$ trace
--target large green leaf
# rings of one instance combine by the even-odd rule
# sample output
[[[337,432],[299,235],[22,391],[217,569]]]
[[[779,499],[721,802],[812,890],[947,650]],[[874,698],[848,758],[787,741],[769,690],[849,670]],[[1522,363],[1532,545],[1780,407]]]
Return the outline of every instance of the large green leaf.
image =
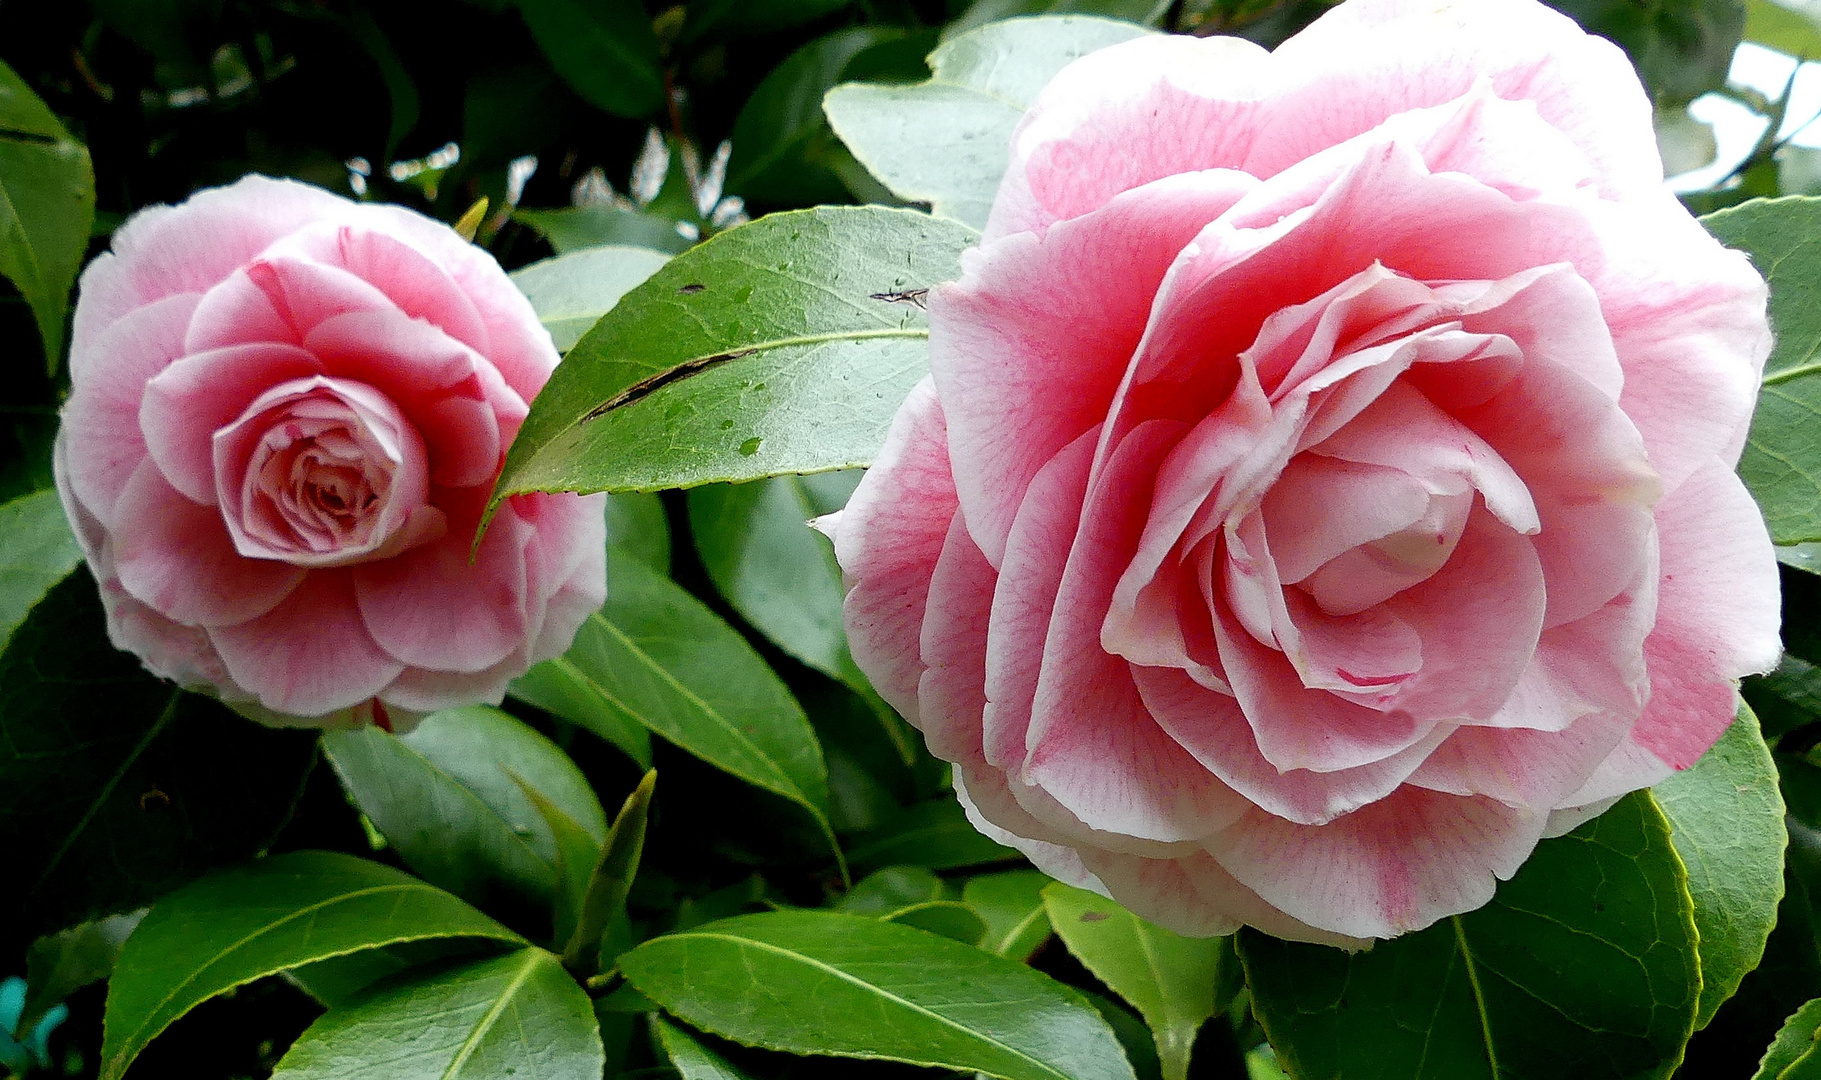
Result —
[[[976,876],[963,885],[962,900],[981,916],[988,929],[982,947],[1013,960],[1026,961],[1050,935],[1051,927],[1041,891],[1051,880],[1038,870],[1023,869]]]
[[[606,1062],[591,1002],[552,953],[533,947],[468,964],[428,978],[386,984],[328,1011],[296,1040],[272,1074],[274,1080],[364,1080],[381,1074],[388,1080],[489,1080],[515,1076],[530,1080],[600,1077]]]
[[[664,78],[659,64],[658,43],[640,0],[515,0],[526,25],[555,70],[583,100],[609,113],[636,118],[655,112],[664,102]]]
[[[443,937],[473,937],[522,944],[521,938],[455,897],[392,868],[338,853],[312,851],[276,856],[203,879],[159,901],[124,945],[109,986],[102,1052],[102,1080],[117,1080],[147,1043],[179,1017],[210,997],[261,977],[318,960],[403,941]]]
[[[1750,709],[1742,706],[1734,724],[1694,766],[1669,778],[1654,788],[1654,797],[1671,825],[1672,839],[1686,869],[1698,932],[1702,987],[1696,1027],[1705,1027],[1723,1002],[1736,991],[1742,979],[1760,963],[1782,897],[1784,853],[1788,837],[1777,769]]]
[[[1814,999],[1805,1004],[1787,1020],[1766,1052],[1752,1080],[1814,1080],[1821,1075],[1821,999]]]
[[[652,1027],[658,1042],[671,1063],[684,1080],[746,1080],[745,1075],[687,1031],[658,1017],[653,1017]]]
[[[511,275],[513,282],[524,293],[560,351],[566,351],[629,290],[646,280],[671,257],[667,252],[629,246],[603,245],[563,254],[525,266]]]
[[[1565,837],[1545,841],[1486,907],[1356,953],[1280,941],[1246,929],[1237,938],[1255,1013],[1283,1062],[1298,1080],[1375,1077],[1403,1080],[1640,1080],[1672,1074],[1694,1027],[1700,986],[1696,931],[1685,875],[1665,818],[1648,793],[1635,793]]]
[[[917,85],[842,84],[830,90],[823,103],[831,125],[861,163],[901,199],[930,203],[935,213],[982,227],[1008,162],[1012,130],[1040,89],[1063,67],[1082,55],[1147,33],[1132,23],[1085,16],[1060,15],[1013,19],[987,25],[949,40],[929,56],[933,78]]]
[[[324,732],[322,748],[353,801],[409,866],[432,884],[480,904],[505,894],[549,904],[556,892],[557,837],[523,787],[537,791],[600,844],[608,829],[605,814],[583,774],[555,744],[521,721],[495,708],[476,706],[432,713],[410,733],[396,736],[374,727]]]
[[[610,557],[610,589],[606,605],[583,624],[567,654],[551,662],[580,694],[585,692],[597,709],[641,726],[715,766],[801,806],[812,815],[832,846],[836,842],[828,820],[827,769],[813,729],[786,687],[738,632],[680,587],[634,558]]]
[[[1746,251],[1771,285],[1770,318],[1776,335],[1747,444],[1739,464],[1739,473],[1757,500],[1776,543],[1791,544],[1821,540],[1821,376],[1821,200],[1807,196],[1753,201],[1706,216],[1702,221],[1725,244]]]
[[[970,824],[956,798],[943,796],[914,805],[879,828],[856,838],[848,856],[854,865],[862,869],[899,864],[941,869],[952,869],[1020,858],[1019,853],[984,836]]]
[[[1746,21],[1743,38],[1800,58],[1821,59],[1821,25],[1809,14],[1773,0],[1746,0]]]
[[[0,61],[0,274],[10,280],[31,307],[39,330],[49,370],[54,373],[62,352],[68,296],[87,248],[95,201],[95,182],[88,150],[77,142],[13,69]]]
[[[734,918],[650,940],[620,958],[621,970],[636,988],[694,1026],[744,1043],[790,1052],[876,1058],[975,1071],[1010,1080],[1130,1080],[1132,1072],[1104,1020],[1074,992],[1031,969],[958,942],[890,922],[822,911],[782,911]]]
[[[0,871],[0,930],[30,936],[139,906],[217,866],[247,857],[266,846],[287,819],[316,756],[313,732],[272,730],[244,720],[211,699],[183,691],[146,673],[136,658],[108,644],[97,586],[86,570],[79,569],[47,592],[14,633],[0,662],[0,833],[7,838]]]
[[[975,238],[965,226],[909,211],[872,207],[826,207],[769,216],[718,235],[673,260],[631,292],[572,349],[536,401],[507,458],[494,498],[532,491],[643,490],[857,466],[871,461],[900,402],[927,368],[927,322],[918,306],[890,299],[959,276],[958,252]]]
[[[1196,1034],[1217,1009],[1216,992],[1224,950],[1221,938],[1187,938],[1135,916],[1110,899],[1056,881],[1042,891],[1051,926],[1076,958],[1107,986],[1137,1009],[1151,1030],[1156,1043],[1163,1080],[1186,1080]]]
[[[43,490],[0,505],[0,651],[30,611],[54,585],[66,578],[83,557],[65,517],[56,491]]]

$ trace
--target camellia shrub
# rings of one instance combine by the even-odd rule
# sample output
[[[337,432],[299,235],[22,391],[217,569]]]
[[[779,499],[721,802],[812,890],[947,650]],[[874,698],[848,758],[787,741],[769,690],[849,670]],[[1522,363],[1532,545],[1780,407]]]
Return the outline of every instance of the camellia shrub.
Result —
[[[1821,622],[1821,207],[1793,73],[1821,44],[1807,9],[1770,0],[1637,5],[1526,0],[779,0],[318,3],[83,0],[0,15],[0,334],[11,346],[0,428],[0,1074],[13,1077],[554,1080],[952,1075],[1022,1080],[1796,1079],[1821,1072]]]

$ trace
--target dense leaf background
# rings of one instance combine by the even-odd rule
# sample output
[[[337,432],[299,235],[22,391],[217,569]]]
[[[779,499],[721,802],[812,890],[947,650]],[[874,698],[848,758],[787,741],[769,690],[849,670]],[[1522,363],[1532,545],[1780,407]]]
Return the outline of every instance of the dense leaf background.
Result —
[[[1821,482],[1817,431],[1821,206],[1804,183],[1805,150],[1766,137],[1730,177],[1685,201],[1771,278],[1780,346],[1742,470],[1782,545],[1788,656],[1774,675],[1747,681],[1739,723],[1697,768],[1546,845],[1489,907],[1359,955],[1244,935],[1192,942],[1044,877],[968,825],[938,764],[857,671],[839,627],[839,569],[805,520],[841,507],[923,359],[920,290],[949,277],[985,213],[1021,106],[1070,57],[1144,32],[1237,33],[1273,46],[1328,6],[1315,0],[0,0],[0,931],[0,1012],[0,1071],[38,1077],[815,1077],[1201,1078],[1678,1076],[1690,1080],[1821,1075]],[[48,491],[73,276],[129,214],[254,170],[457,220],[486,198],[476,227],[570,356],[509,459],[502,490],[608,488],[612,595],[569,652],[518,679],[505,706],[440,713],[412,733],[269,731],[154,678],[107,644],[95,591]],[[1788,103],[1725,82],[1740,38],[1821,56],[1821,25],[1777,0],[1558,0],[1556,6],[1628,50],[1657,103],[1666,154],[1706,145],[1685,104],[1716,91],[1780,120]]]

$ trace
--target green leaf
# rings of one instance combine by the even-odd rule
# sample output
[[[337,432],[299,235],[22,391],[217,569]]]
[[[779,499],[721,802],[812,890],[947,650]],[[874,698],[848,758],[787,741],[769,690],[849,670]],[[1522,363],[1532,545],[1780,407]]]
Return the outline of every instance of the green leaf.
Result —
[[[1808,1002],[1789,1017],[1766,1052],[1752,1080],[1814,1080],[1821,1072],[1821,998]]]
[[[0,651],[31,610],[55,584],[65,579],[82,559],[81,551],[67,522],[57,492],[47,489],[0,504]]]
[[[395,978],[411,969],[431,965],[444,969],[453,961],[498,953],[497,944],[483,939],[465,938],[430,938],[381,946],[311,962],[284,971],[284,977],[325,1006],[333,1008],[345,1004],[382,981]]]
[[[628,492],[606,495],[608,542],[610,549],[618,548],[624,556],[637,559],[658,573],[668,576],[671,562],[671,543],[665,509],[658,494]]]
[[[511,894],[547,904],[556,896],[557,837],[515,778],[544,796],[599,843],[607,835],[606,817],[583,774],[557,746],[521,721],[495,708],[475,706],[432,713],[410,733],[396,736],[375,727],[323,732],[323,749],[353,801],[413,870],[432,884],[480,904]]]
[[[119,1080],[134,1057],[171,1023],[208,998],[261,977],[318,960],[402,941],[441,937],[476,937],[523,945],[520,937],[455,897],[396,870],[339,853],[310,851],[272,857],[203,879],[159,901],[124,945],[109,987],[102,1052],[102,1080]]]
[[[706,762],[804,807],[833,846],[836,842],[827,817],[827,771],[815,733],[785,686],[744,639],[686,591],[632,558],[612,559],[608,603],[583,624],[567,654],[546,664],[555,666],[603,712],[639,724]]]
[[[1762,958],[1783,892],[1783,865],[1787,837],[1784,802],[1779,792],[1778,772],[1749,707],[1742,706],[1734,724],[1696,764],[1658,784],[1652,793],[1670,825],[1675,848],[1686,868],[1698,935],[1702,988],[1696,1026],[1702,1029]]]
[[[1164,1080],[1186,1080],[1194,1041],[1203,1023],[1214,1015],[1223,946],[1220,938],[1188,938],[1136,917],[1113,900],[1057,882],[1043,888],[1043,900],[1051,925],[1076,958],[1107,986],[1138,1010],[1153,1033]]]
[[[1821,58],[1821,27],[1814,18],[1793,6],[1786,6],[1773,0],[1745,0],[1746,12],[1745,39],[1799,58]]]
[[[858,471],[814,476],[781,476],[733,485],[705,485],[688,492],[689,519],[697,553],[720,594],[745,619],[788,654],[868,697],[872,687],[849,654],[843,623],[844,586],[830,543],[807,525],[811,519],[841,508],[860,478]]]
[[[550,332],[557,349],[565,352],[629,290],[646,280],[671,257],[669,253],[640,247],[605,245],[575,251],[527,265],[509,276],[531,303],[540,320]]]
[[[1289,1073],[1301,1080],[1357,1077],[1363,1062],[1377,1075],[1422,1080],[1562,1080],[1637,1080],[1669,1076],[1679,1063],[1695,1021],[1700,983],[1692,905],[1667,821],[1647,792],[1638,792],[1563,838],[1546,840],[1486,907],[1356,953],[1281,941],[1244,929],[1237,939],[1256,1015]]]
[[[990,23],[1021,16],[1074,14],[1099,16],[1153,26],[1159,25],[1171,6],[1169,0],[976,0],[965,13],[945,29],[945,37],[951,37]]]
[[[0,924],[27,937],[136,907],[216,867],[248,857],[268,844],[288,818],[316,756],[314,732],[270,729],[238,717],[212,699],[187,693],[147,673],[135,657],[108,644],[97,586],[87,571],[79,569],[49,591],[15,632],[0,662],[0,820],[5,822],[7,864],[0,896]]]
[[[1821,669],[1794,654],[1785,653],[1774,670],[1766,675],[1747,678],[1742,684],[1742,695],[1757,715],[1765,736],[1774,738],[1821,718]]]
[[[1777,559],[1781,564],[1805,571],[1811,574],[1821,575],[1821,543],[1810,542],[1790,545],[1779,545],[1775,549]]]
[[[1724,86],[1731,61],[1746,27],[1745,0],[1653,0],[1645,5],[1628,0],[1555,0],[1551,5],[1576,19],[1587,31],[1610,39],[1626,50],[1652,97],[1660,103],[1687,103],[1704,92]]]
[[[736,118],[730,137],[733,149],[727,171],[727,189],[749,200],[774,204],[797,204],[844,201],[845,187],[825,159],[835,141],[822,112],[822,96],[840,80],[850,61],[869,48],[905,36],[904,30],[886,26],[853,26],[820,37],[799,48],[760,82]]]
[[[1821,408],[1821,268],[1821,198],[1789,197],[1753,201],[1703,217],[1703,224],[1726,245],[1746,251],[1771,285],[1770,316],[1776,339],[1765,373],[1751,432],[1739,465],[1739,473],[1757,500],[1776,544],[1793,544],[1821,540],[1821,441],[1815,419]]]
[[[558,946],[570,939],[580,923],[589,880],[602,850],[601,842],[585,830],[558,806],[527,783],[514,776],[519,786],[550,830],[555,842],[555,893],[552,907],[553,943]]]
[[[561,256],[603,246],[631,247],[675,254],[688,249],[692,243],[677,231],[675,221],[647,212],[608,206],[590,206],[549,209],[518,209],[512,216],[543,236]]]
[[[922,866],[940,871],[1022,858],[1019,853],[982,835],[968,821],[958,802],[950,795],[917,804],[880,828],[856,838],[848,856],[854,867],[867,868],[896,864]]]
[[[48,1010],[82,987],[107,978],[112,973],[120,948],[145,914],[142,910],[83,923],[35,941],[26,954],[28,995],[15,1031],[30,1031]]]
[[[854,885],[835,906],[835,910],[850,914],[881,915],[915,904],[939,899],[943,896],[944,884],[933,872],[919,866],[895,866],[876,871]]]
[[[959,276],[959,252],[976,237],[964,226],[917,213],[876,207],[826,207],[778,214],[726,231],[678,257],[632,291],[575,346],[538,397],[509,453],[493,498],[533,491],[646,490],[865,465],[877,450],[898,405],[927,368],[927,322],[918,306],[888,299]]]
[[[1001,177],[1008,166],[1012,130],[1040,89],[1066,64],[1088,53],[1147,33],[1131,23],[1084,16],[1039,16],[990,24],[944,42],[928,59],[934,74],[928,82],[903,87],[848,82],[829,91],[823,104],[831,126],[859,161],[901,199],[930,203],[935,213],[983,227]]]
[[[11,67],[0,61],[0,274],[11,281],[31,308],[40,333],[48,370],[55,374],[62,351],[68,296],[89,243],[95,200],[95,180],[88,150],[77,142]]]
[[[565,947],[563,959],[566,965],[585,974],[605,958],[602,953],[602,941],[611,923],[626,916],[626,899],[638,870],[646,834],[651,800],[657,773],[651,769],[624,802],[601,848],[600,857],[588,880],[579,920]]]
[[[986,932],[984,920],[970,908],[956,900],[929,900],[909,905],[883,915],[886,921],[909,926],[975,947],[980,946]]]
[[[606,1058],[590,1000],[551,953],[534,947],[462,966],[433,977],[385,985],[327,1012],[299,1037],[273,1071],[273,1080],[367,1080],[381,1069],[386,1080],[483,1080],[520,1075],[528,1080],[600,1077]]]
[[[747,1080],[746,1076],[719,1055],[683,1029],[659,1017],[653,1017],[652,1028],[664,1053],[684,1080]]]
[[[1130,1080],[1131,1070],[1105,1021],[1075,992],[1033,970],[960,943],[889,922],[821,911],[781,911],[730,919],[648,941],[620,958],[621,970],[636,987],[691,1025],[747,1044],[796,1053],[875,1058],[974,1071],[1011,1080]]]
[[[985,921],[987,932],[982,947],[1013,960],[1025,962],[1050,935],[1051,927],[1041,891],[1052,880],[1039,871],[1024,869],[983,875],[969,879],[963,886],[962,899]]]
[[[583,100],[609,113],[632,118],[644,117],[662,107],[665,92],[656,39],[642,3],[637,0],[515,0],[527,27],[554,69]]]

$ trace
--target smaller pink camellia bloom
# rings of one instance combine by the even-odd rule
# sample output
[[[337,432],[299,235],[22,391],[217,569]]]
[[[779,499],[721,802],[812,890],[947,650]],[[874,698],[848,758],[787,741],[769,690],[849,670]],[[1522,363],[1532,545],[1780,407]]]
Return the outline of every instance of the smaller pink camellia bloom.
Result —
[[[502,699],[508,680],[566,649],[582,621],[605,601],[605,525],[600,497],[517,495],[503,503],[472,562],[469,547],[509,444],[558,359],[547,330],[493,259],[443,224],[399,207],[355,203],[304,184],[255,176],[135,215],[83,275],[71,346],[71,389],[54,453],[58,489],[103,596],[111,639],[159,675],[212,693],[248,716],[278,724],[408,723],[435,709]]]
[[[1623,53],[1534,0],[1346,0],[1271,54],[1239,39],[1148,36],[1082,58],[1058,74],[1023,117],[981,244],[928,300],[932,376],[906,400],[880,457],[829,530],[849,585],[845,614],[855,660],[946,760],[974,824],[1059,878],[1107,893],[1141,915],[1188,934],[1222,934],[1246,923],[1285,937],[1348,944],[1395,936],[1485,904],[1538,844],[1698,759],[1734,721],[1737,679],[1778,661],[1779,578],[1763,520],[1735,473],[1770,343],[1764,283],[1743,255],[1723,249],[1663,187],[1647,99]]]

